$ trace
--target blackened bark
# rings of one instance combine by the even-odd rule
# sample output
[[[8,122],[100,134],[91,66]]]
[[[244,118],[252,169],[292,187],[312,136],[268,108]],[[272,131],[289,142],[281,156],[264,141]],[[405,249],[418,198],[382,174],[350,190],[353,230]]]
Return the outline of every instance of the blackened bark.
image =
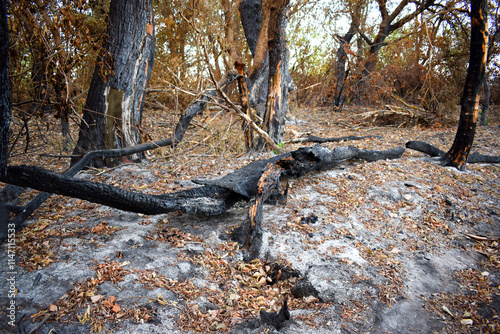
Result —
[[[272,140],[277,144],[281,142],[284,134],[285,119],[288,108],[289,66],[288,65],[288,51],[286,43],[286,29],[288,21],[288,16],[289,0],[275,1],[271,6],[268,35],[269,40],[268,44],[269,54],[269,70],[268,95],[266,107],[266,111],[263,121],[263,128],[269,135]]]
[[[98,149],[128,147],[141,143],[140,130],[145,90],[152,72],[154,56],[154,27],[151,1],[133,0],[112,0],[110,6],[110,13],[108,31],[107,54],[101,54],[101,58],[96,66],[86,103],[77,146],[74,151],[74,155],[82,155],[86,152]],[[79,158],[74,158],[72,164],[77,162]],[[137,159],[141,156],[133,156],[132,159]],[[102,161],[96,165],[106,164]]]
[[[217,90],[215,89],[205,90],[201,95],[201,97],[196,99],[185,111],[179,120],[174,131],[173,138],[172,137],[173,145],[171,146],[176,146],[180,142],[181,142],[188,127],[193,118],[200,113],[201,113],[209,101],[217,95]],[[238,74],[234,72],[228,72],[217,84],[218,87],[224,91],[227,87],[237,79]]]
[[[9,137],[10,121],[12,110],[12,104],[9,83],[8,69],[9,59],[9,40],[6,1],[1,0],[0,7],[0,22],[1,28],[0,53],[0,177],[5,177],[9,150]]]
[[[266,104],[268,96],[268,90],[269,68],[269,56],[267,55],[262,64],[256,71],[250,74],[248,78],[247,84],[249,92],[249,98],[250,106],[256,109],[260,117],[263,118],[266,110]]]
[[[345,99],[344,94],[344,82],[346,78],[346,64],[347,56],[346,47],[351,41],[355,34],[355,24],[354,20],[353,20],[347,33],[342,37],[341,37],[339,42],[340,44],[337,53],[336,68],[335,72],[336,82],[334,100],[334,106],[340,109],[344,103]]]
[[[244,250],[248,252],[248,260],[259,258],[262,241],[263,231],[262,227],[263,217],[263,206],[267,199],[277,190],[279,191],[280,184],[279,180],[282,170],[274,164],[268,162],[257,184],[258,190],[254,204],[249,209],[246,221],[242,225],[243,228],[247,230],[245,234],[246,234],[245,242],[241,245]]]
[[[447,153],[443,151],[432,145],[425,142],[419,141],[410,141],[406,143],[406,147],[415,150],[425,153],[431,156],[432,157],[442,157]]]
[[[424,142],[418,141],[411,141],[406,143],[406,147],[411,149],[416,150],[429,155],[432,157],[439,157],[443,158],[447,153],[430,144]],[[472,152],[469,156],[467,160],[468,163],[500,163],[500,156],[493,156],[480,154],[476,152]]]
[[[257,47],[263,21],[263,12],[261,0],[243,0],[240,4],[240,13],[242,24],[247,42],[255,62],[261,62],[254,64],[253,68],[248,77],[247,84],[249,92],[249,102],[251,107],[257,110],[261,119],[264,115],[268,92],[269,62],[268,53],[266,50],[265,55],[257,55]],[[263,42],[267,43],[267,40]]]
[[[249,102],[249,96],[247,84],[245,78],[245,64],[239,62],[235,62],[235,66],[238,72],[238,87],[241,106],[242,104],[243,112],[255,123],[255,118],[251,110]],[[242,124],[242,128],[244,135],[245,140],[245,144],[247,152],[251,151],[254,147],[254,136],[253,131],[248,121],[243,120]]]
[[[278,331],[285,326],[286,322],[291,319],[291,316],[287,304],[287,299],[285,299],[282,307],[279,312],[268,312],[264,310],[260,310],[260,317],[263,322],[276,328]]]
[[[262,11],[261,0],[243,0],[240,5],[240,9],[241,19],[244,30],[245,36],[251,53],[254,58],[256,50],[258,38],[260,31],[263,17],[262,16]]]
[[[360,2],[355,3],[351,13],[351,23],[348,32],[344,36],[340,38],[339,44],[340,44],[337,52],[336,71],[335,69],[336,82],[334,100],[334,106],[338,108],[339,112],[345,101],[345,82],[347,74],[346,71],[346,65],[347,57],[346,46],[351,43],[351,41],[359,27],[360,18],[362,9],[365,4],[363,1],[358,1]]]
[[[442,164],[448,166],[453,166],[460,170],[464,170],[471,150],[474,138],[479,112],[479,95],[485,72],[487,57],[488,42],[487,21],[487,13],[488,5],[486,0],[471,0],[471,31],[470,54],[469,66],[465,83],[461,104],[460,120],[454,141],[450,149],[442,159]]]
[[[63,175],[57,174],[34,166],[9,166],[6,174],[0,181],[22,187],[27,187],[49,193],[55,193],[109,206],[126,211],[148,214],[157,214],[178,211],[191,214],[214,215],[222,214],[232,207],[237,201],[247,200],[259,193],[258,183],[268,163],[275,164],[283,169],[282,176],[287,177],[299,177],[310,172],[332,168],[348,159],[364,159],[369,161],[400,158],[404,151],[404,147],[386,151],[378,151],[360,150],[352,146],[337,148],[333,150],[317,145],[266,159],[255,161],[244,167],[217,180],[194,180],[203,186],[170,194],[158,195],[151,195],[127,191],[120,188],[70,177],[93,157],[88,155]],[[134,152],[130,152],[131,148],[93,152],[96,156],[113,154],[120,156],[136,153],[147,145],[154,145],[154,143],[137,145]]]
[[[340,137],[328,138],[324,138],[313,135],[309,135],[306,137],[292,140],[292,142],[310,142],[317,143],[334,142],[338,142],[349,141],[367,139],[376,139],[376,138],[380,139],[382,137],[378,136],[352,136],[354,135]]]

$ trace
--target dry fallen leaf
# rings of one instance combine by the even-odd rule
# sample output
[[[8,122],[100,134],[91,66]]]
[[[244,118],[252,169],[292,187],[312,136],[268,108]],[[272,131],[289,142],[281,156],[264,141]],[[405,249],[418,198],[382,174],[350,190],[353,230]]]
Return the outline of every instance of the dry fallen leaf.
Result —
[[[117,304],[114,304],[113,308],[112,309],[113,312],[116,313],[120,312],[121,311],[121,307]]]
[[[90,297],[91,301],[95,303],[99,301],[99,300],[105,296],[102,295],[97,295]]]

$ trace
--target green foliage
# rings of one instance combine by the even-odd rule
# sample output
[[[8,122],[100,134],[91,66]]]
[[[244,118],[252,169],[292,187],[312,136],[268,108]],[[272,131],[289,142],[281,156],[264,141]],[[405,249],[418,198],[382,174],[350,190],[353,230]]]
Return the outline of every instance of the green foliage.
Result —
[[[276,145],[280,148],[283,148],[284,144],[284,142],[281,142]],[[279,152],[275,150],[274,151],[274,152],[277,156],[279,153]]]

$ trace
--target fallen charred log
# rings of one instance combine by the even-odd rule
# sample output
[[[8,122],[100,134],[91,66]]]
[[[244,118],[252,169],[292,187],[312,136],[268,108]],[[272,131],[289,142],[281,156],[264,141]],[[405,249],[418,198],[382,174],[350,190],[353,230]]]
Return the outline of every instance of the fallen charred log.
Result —
[[[216,96],[218,91],[215,89],[203,91],[198,98],[193,101],[180,118],[173,133],[172,137],[153,142],[137,145],[132,147],[124,148],[90,151],[62,175],[72,177],[81,170],[90,165],[96,160],[101,159],[123,157],[167,146],[175,147],[181,142],[188,127],[194,117],[202,112],[206,106],[208,102]],[[0,204],[2,212],[8,213],[0,215],[0,242],[5,239],[9,212],[15,213],[15,217],[9,222],[18,228],[50,195],[50,193],[44,192],[37,194],[30,202],[23,206],[18,206],[16,198],[25,190],[23,188],[9,184],[0,190]],[[223,91],[232,83],[236,80],[238,74],[234,72],[229,72],[217,83],[217,87]],[[91,197],[88,201],[95,201]]]
[[[406,147],[411,149],[416,150],[431,156],[432,157],[439,157],[444,158],[447,153],[432,145],[425,142],[419,141],[410,141],[406,143]],[[500,163],[500,156],[493,156],[480,154],[476,152],[472,152],[469,156],[467,160],[468,163]]]
[[[64,175],[58,174],[34,166],[8,166],[6,176],[2,177],[0,181],[22,187],[27,187],[49,193],[54,193],[66,196],[77,198],[127,211],[151,215],[179,211],[190,214],[211,215],[218,215],[224,213],[237,202],[243,200],[249,201],[252,196],[258,195],[258,183],[268,163],[275,164],[283,169],[282,177],[295,177],[304,175],[309,172],[329,169],[348,159],[362,159],[370,161],[399,158],[404,153],[404,148],[400,147],[386,151],[380,151],[360,150],[353,146],[336,148],[332,150],[320,145],[311,147],[301,148],[297,150],[267,159],[255,161],[236,171],[216,180],[196,180],[204,186],[162,195],[153,195],[129,191],[109,185],[83,180],[69,176],[74,172],[73,168]]]

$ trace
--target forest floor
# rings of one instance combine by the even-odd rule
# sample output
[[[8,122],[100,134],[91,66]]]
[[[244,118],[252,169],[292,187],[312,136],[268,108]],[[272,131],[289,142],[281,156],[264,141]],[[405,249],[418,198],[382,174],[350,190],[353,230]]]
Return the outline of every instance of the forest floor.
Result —
[[[200,332],[257,333],[277,331],[259,320],[259,310],[277,312],[286,298],[292,318],[279,333],[492,333],[500,331],[500,164],[468,164],[466,171],[439,166],[435,160],[415,151],[407,150],[401,159],[372,162],[347,161],[331,170],[308,174],[298,179],[290,179],[287,203],[283,205],[264,205],[264,242],[261,259],[246,263],[227,233],[245,220],[249,204],[241,203],[222,216],[206,217],[176,213],[150,216],[122,211],[76,199],[53,195],[37,210],[16,235],[16,268],[15,281],[18,324],[27,333],[87,333],[92,332],[135,333],[169,333]],[[164,148],[150,153],[146,162],[80,172],[77,177],[103,182],[136,191],[159,194],[195,186],[192,179],[220,177],[256,159],[271,156],[272,152],[251,156],[244,154],[238,119],[213,109],[196,118],[183,143],[175,150]],[[445,125],[401,127],[373,122],[366,112],[345,111],[338,113],[319,108],[302,108],[290,115],[283,150],[290,151],[312,143],[285,143],[307,132],[321,137],[380,136],[364,140],[323,144],[330,148],[352,145],[362,149],[384,150],[402,146],[409,140],[425,140],[446,152],[453,140],[457,127]],[[26,153],[13,153],[11,163],[37,164],[59,172],[67,168],[67,160],[44,157],[39,153],[60,154],[61,143],[53,134],[57,125],[54,121],[40,136],[37,146]],[[500,111],[498,107],[491,112],[489,126],[478,127],[473,149],[483,154],[500,155]],[[143,129],[153,141],[170,135],[176,117],[165,118],[161,111],[148,111]],[[4,242],[0,256],[0,299],[3,307],[9,303],[10,274],[7,270],[8,252]],[[14,331],[5,320],[5,307],[0,310],[0,330]],[[25,201],[35,194],[31,191],[22,196]],[[19,148],[25,143],[20,136]]]

